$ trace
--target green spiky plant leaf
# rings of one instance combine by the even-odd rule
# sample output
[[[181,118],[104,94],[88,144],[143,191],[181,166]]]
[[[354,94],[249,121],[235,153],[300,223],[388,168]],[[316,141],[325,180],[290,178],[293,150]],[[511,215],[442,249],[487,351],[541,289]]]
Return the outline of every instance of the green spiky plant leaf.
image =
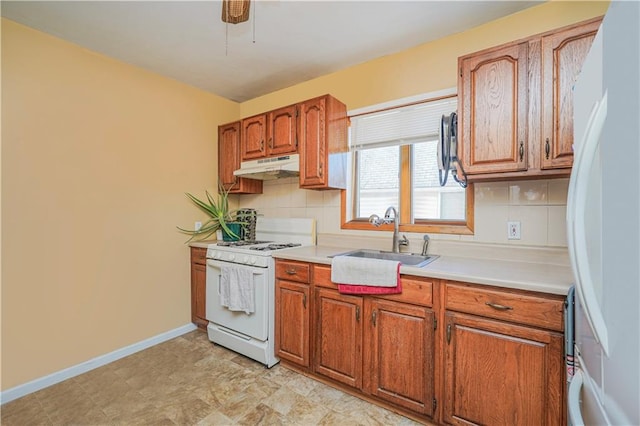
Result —
[[[193,230],[177,227],[180,232],[191,235],[187,243],[195,239],[200,240],[204,240],[210,237],[221,229],[228,235],[234,238],[240,237],[230,229],[229,224],[237,224],[246,225],[237,216],[237,210],[229,210],[228,197],[230,191],[226,189],[221,185],[219,185],[219,192],[217,197],[212,196],[208,191],[205,191],[206,199],[202,200],[189,193],[184,194],[201,210],[210,217],[202,226],[199,230]]]

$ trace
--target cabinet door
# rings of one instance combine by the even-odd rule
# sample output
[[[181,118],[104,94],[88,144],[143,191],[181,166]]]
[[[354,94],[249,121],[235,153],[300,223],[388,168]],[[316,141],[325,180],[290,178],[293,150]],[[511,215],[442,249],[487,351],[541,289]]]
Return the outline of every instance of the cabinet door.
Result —
[[[571,167],[573,162],[573,151],[572,147],[574,142],[573,123],[573,88],[600,24],[600,20],[596,20],[577,27],[571,28],[542,37],[543,74],[543,141],[540,152],[543,169]]]
[[[362,297],[343,295],[336,291],[322,288],[315,288],[315,307],[316,311],[315,324],[315,349],[314,366],[315,372],[356,388],[362,388],[362,327],[363,301]]]
[[[306,101],[300,104],[299,128],[300,146],[300,186],[323,186],[327,184],[326,177],[327,160],[326,145],[327,140],[326,127],[326,98],[322,97]]]
[[[563,403],[564,399],[563,354],[563,338],[561,334],[460,314],[446,313],[445,336],[446,363],[444,421],[451,424],[532,425],[555,425],[564,424]]]
[[[366,304],[365,341],[365,391],[380,398],[422,414],[433,416],[433,392],[434,380],[433,376],[434,338],[434,313],[427,308],[377,299],[369,299]]]
[[[262,193],[262,181],[258,180],[238,177],[233,174],[234,171],[240,168],[240,148],[241,122],[235,122],[224,125],[218,127],[218,153],[219,181],[222,186],[231,193]]]
[[[240,168],[240,122],[234,122],[219,127],[218,132],[218,141],[219,181],[227,190],[236,185],[238,178],[232,173],[236,170]]]
[[[518,171],[527,170],[527,63],[528,43],[523,42],[460,58],[459,66],[460,70],[458,88],[460,98],[459,103],[461,110],[458,117],[459,139],[458,153],[468,174]]]
[[[269,121],[268,154],[269,156],[282,154],[295,153],[297,149],[297,133],[296,106],[292,105],[269,112]]]
[[[309,299],[309,285],[288,281],[276,280],[275,308],[276,313],[275,326],[276,356],[304,367],[309,367],[309,309],[308,305]]]
[[[191,314],[192,322],[202,329],[206,329],[208,322],[206,319],[206,310],[205,306],[206,300],[206,248],[190,247],[191,275]]]
[[[241,150],[242,156],[241,154],[242,161],[245,161],[260,158],[266,156],[266,149],[265,142],[267,133],[266,118],[265,113],[257,116],[247,118],[242,120]]]

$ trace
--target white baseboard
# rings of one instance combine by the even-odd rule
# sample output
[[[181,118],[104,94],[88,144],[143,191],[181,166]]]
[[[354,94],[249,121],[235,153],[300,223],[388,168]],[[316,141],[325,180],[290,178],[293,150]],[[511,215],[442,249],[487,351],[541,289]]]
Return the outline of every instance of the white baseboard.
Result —
[[[0,404],[4,404],[47,387],[97,368],[137,352],[187,333],[197,328],[194,324],[190,323],[185,325],[114,351],[97,357],[76,365],[34,380],[7,390],[0,392]]]

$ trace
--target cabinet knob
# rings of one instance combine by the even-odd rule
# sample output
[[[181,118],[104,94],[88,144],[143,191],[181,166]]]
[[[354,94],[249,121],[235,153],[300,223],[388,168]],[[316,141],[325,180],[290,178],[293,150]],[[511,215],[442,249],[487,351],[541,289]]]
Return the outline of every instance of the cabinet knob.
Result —
[[[549,138],[546,138],[545,147],[546,160],[547,159],[549,159],[550,151],[550,143]]]
[[[372,313],[372,320],[373,326],[376,326],[376,322],[377,312],[374,310]]]
[[[356,306],[356,321],[359,322],[360,320],[360,307],[358,306]]]
[[[261,140],[260,145],[260,151],[264,151],[264,140]]]
[[[273,138],[269,138],[269,146],[272,150],[273,148]]]
[[[307,298],[306,294],[303,294],[303,306],[305,310],[307,306]]]

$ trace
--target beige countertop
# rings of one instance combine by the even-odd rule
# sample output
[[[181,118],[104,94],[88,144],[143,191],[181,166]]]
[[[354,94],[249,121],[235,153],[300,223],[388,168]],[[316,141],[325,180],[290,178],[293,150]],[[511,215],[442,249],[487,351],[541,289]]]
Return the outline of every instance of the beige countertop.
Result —
[[[573,282],[572,270],[569,266],[533,262],[484,259],[469,257],[457,257],[448,255],[439,257],[424,267],[401,266],[401,273],[410,275],[459,281],[554,294],[566,295]],[[316,246],[309,246],[283,250],[273,253],[275,258],[325,264],[331,264],[331,256],[352,250],[344,247]]]

